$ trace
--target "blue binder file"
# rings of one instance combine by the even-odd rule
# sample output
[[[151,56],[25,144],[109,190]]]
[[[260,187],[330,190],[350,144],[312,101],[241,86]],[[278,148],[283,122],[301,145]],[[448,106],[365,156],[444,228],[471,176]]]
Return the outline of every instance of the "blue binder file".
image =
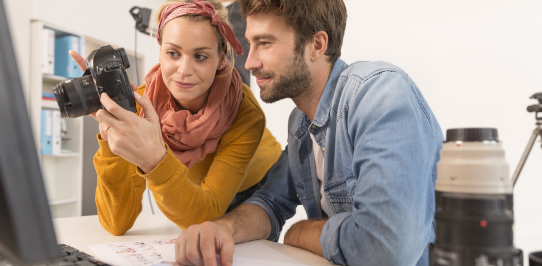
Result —
[[[41,114],[41,134],[40,138],[41,146],[41,154],[47,155],[48,154],[52,154],[52,146],[53,120],[52,111],[50,110],[42,109]]]
[[[78,37],[71,35],[62,37],[56,38],[55,43],[55,75],[64,77],[69,78],[74,78],[82,76],[83,72],[79,67],[76,62],[72,59],[68,52],[69,50],[73,50],[79,53],[80,49],[80,41]]]

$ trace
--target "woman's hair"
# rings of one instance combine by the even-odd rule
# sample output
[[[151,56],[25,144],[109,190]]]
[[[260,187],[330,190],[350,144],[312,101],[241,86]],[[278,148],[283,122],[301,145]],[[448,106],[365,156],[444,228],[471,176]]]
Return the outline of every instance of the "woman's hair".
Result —
[[[203,0],[203,1],[211,3],[219,14],[220,20],[226,23],[231,27],[228,17],[228,10],[224,7],[220,1],[216,0]],[[164,9],[172,4],[179,3],[194,3],[194,0],[168,0],[167,2],[159,6],[157,9],[156,15],[157,25],[160,25],[160,21],[161,15]],[[219,54],[223,51],[224,45],[228,45],[227,40],[224,40],[219,32],[218,28],[215,26],[213,26],[215,33],[217,37],[218,46],[218,50]],[[188,14],[181,17],[185,17],[192,21],[207,21],[211,24],[211,18],[202,15],[192,14]],[[230,74],[233,69],[234,61],[233,52],[231,46],[228,46],[231,55],[232,67],[227,74],[220,76],[226,76]],[[158,33],[159,35],[160,45],[162,41],[162,36],[163,26],[162,28]]]

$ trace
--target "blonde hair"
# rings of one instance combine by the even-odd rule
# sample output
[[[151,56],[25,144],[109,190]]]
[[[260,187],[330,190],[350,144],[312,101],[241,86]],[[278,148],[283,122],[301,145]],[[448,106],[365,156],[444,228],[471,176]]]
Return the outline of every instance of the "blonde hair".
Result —
[[[224,45],[226,45],[231,57],[231,69],[225,74],[215,76],[220,78],[228,76],[233,70],[235,61],[233,48],[229,44],[227,40],[223,40],[222,36],[219,31],[218,27],[211,25],[215,28],[215,32],[217,35],[218,44],[218,48],[219,54],[223,49]],[[220,1],[214,0],[203,0],[203,1],[211,3],[219,14],[220,20],[226,23],[230,27],[228,11]],[[194,3],[194,0],[168,0],[167,2],[162,4],[157,8],[156,15],[157,26],[159,26],[162,12],[167,7],[172,4],[181,3]],[[188,18],[193,21],[207,21],[211,22],[211,18],[202,15],[190,14],[182,16]],[[163,28],[157,32],[159,38],[159,42],[161,46],[162,40],[162,34]]]

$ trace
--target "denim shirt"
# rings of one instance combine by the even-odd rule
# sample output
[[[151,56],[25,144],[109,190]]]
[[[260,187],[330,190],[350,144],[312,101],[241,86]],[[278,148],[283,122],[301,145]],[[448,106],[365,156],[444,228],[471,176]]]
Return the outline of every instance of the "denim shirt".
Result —
[[[319,186],[314,158],[313,149],[323,149],[325,170],[323,184],[329,219],[324,226],[320,239],[321,247],[325,256],[331,263],[345,265],[428,265],[428,244],[435,239],[433,224],[435,208],[434,190],[436,177],[436,166],[443,141],[442,131],[434,115],[417,87],[404,71],[393,65],[383,62],[357,62],[349,66],[339,58],[334,65],[318,105],[313,122],[297,108],[292,111],[288,124],[288,144],[278,161],[267,173],[268,181],[264,186],[245,202],[262,207],[268,214],[273,228],[268,239],[276,241],[286,220],[294,216],[297,205],[303,204],[309,219],[326,217],[321,208]],[[318,147],[313,147],[309,132],[315,136]]]

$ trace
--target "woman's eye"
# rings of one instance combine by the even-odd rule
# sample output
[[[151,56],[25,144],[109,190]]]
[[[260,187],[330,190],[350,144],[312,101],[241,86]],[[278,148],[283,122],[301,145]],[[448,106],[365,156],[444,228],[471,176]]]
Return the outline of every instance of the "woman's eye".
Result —
[[[178,53],[170,51],[166,53],[171,57],[175,57],[178,56]]]
[[[198,55],[195,55],[196,60],[201,61],[203,61],[207,59],[207,58],[206,56],[197,54]]]

